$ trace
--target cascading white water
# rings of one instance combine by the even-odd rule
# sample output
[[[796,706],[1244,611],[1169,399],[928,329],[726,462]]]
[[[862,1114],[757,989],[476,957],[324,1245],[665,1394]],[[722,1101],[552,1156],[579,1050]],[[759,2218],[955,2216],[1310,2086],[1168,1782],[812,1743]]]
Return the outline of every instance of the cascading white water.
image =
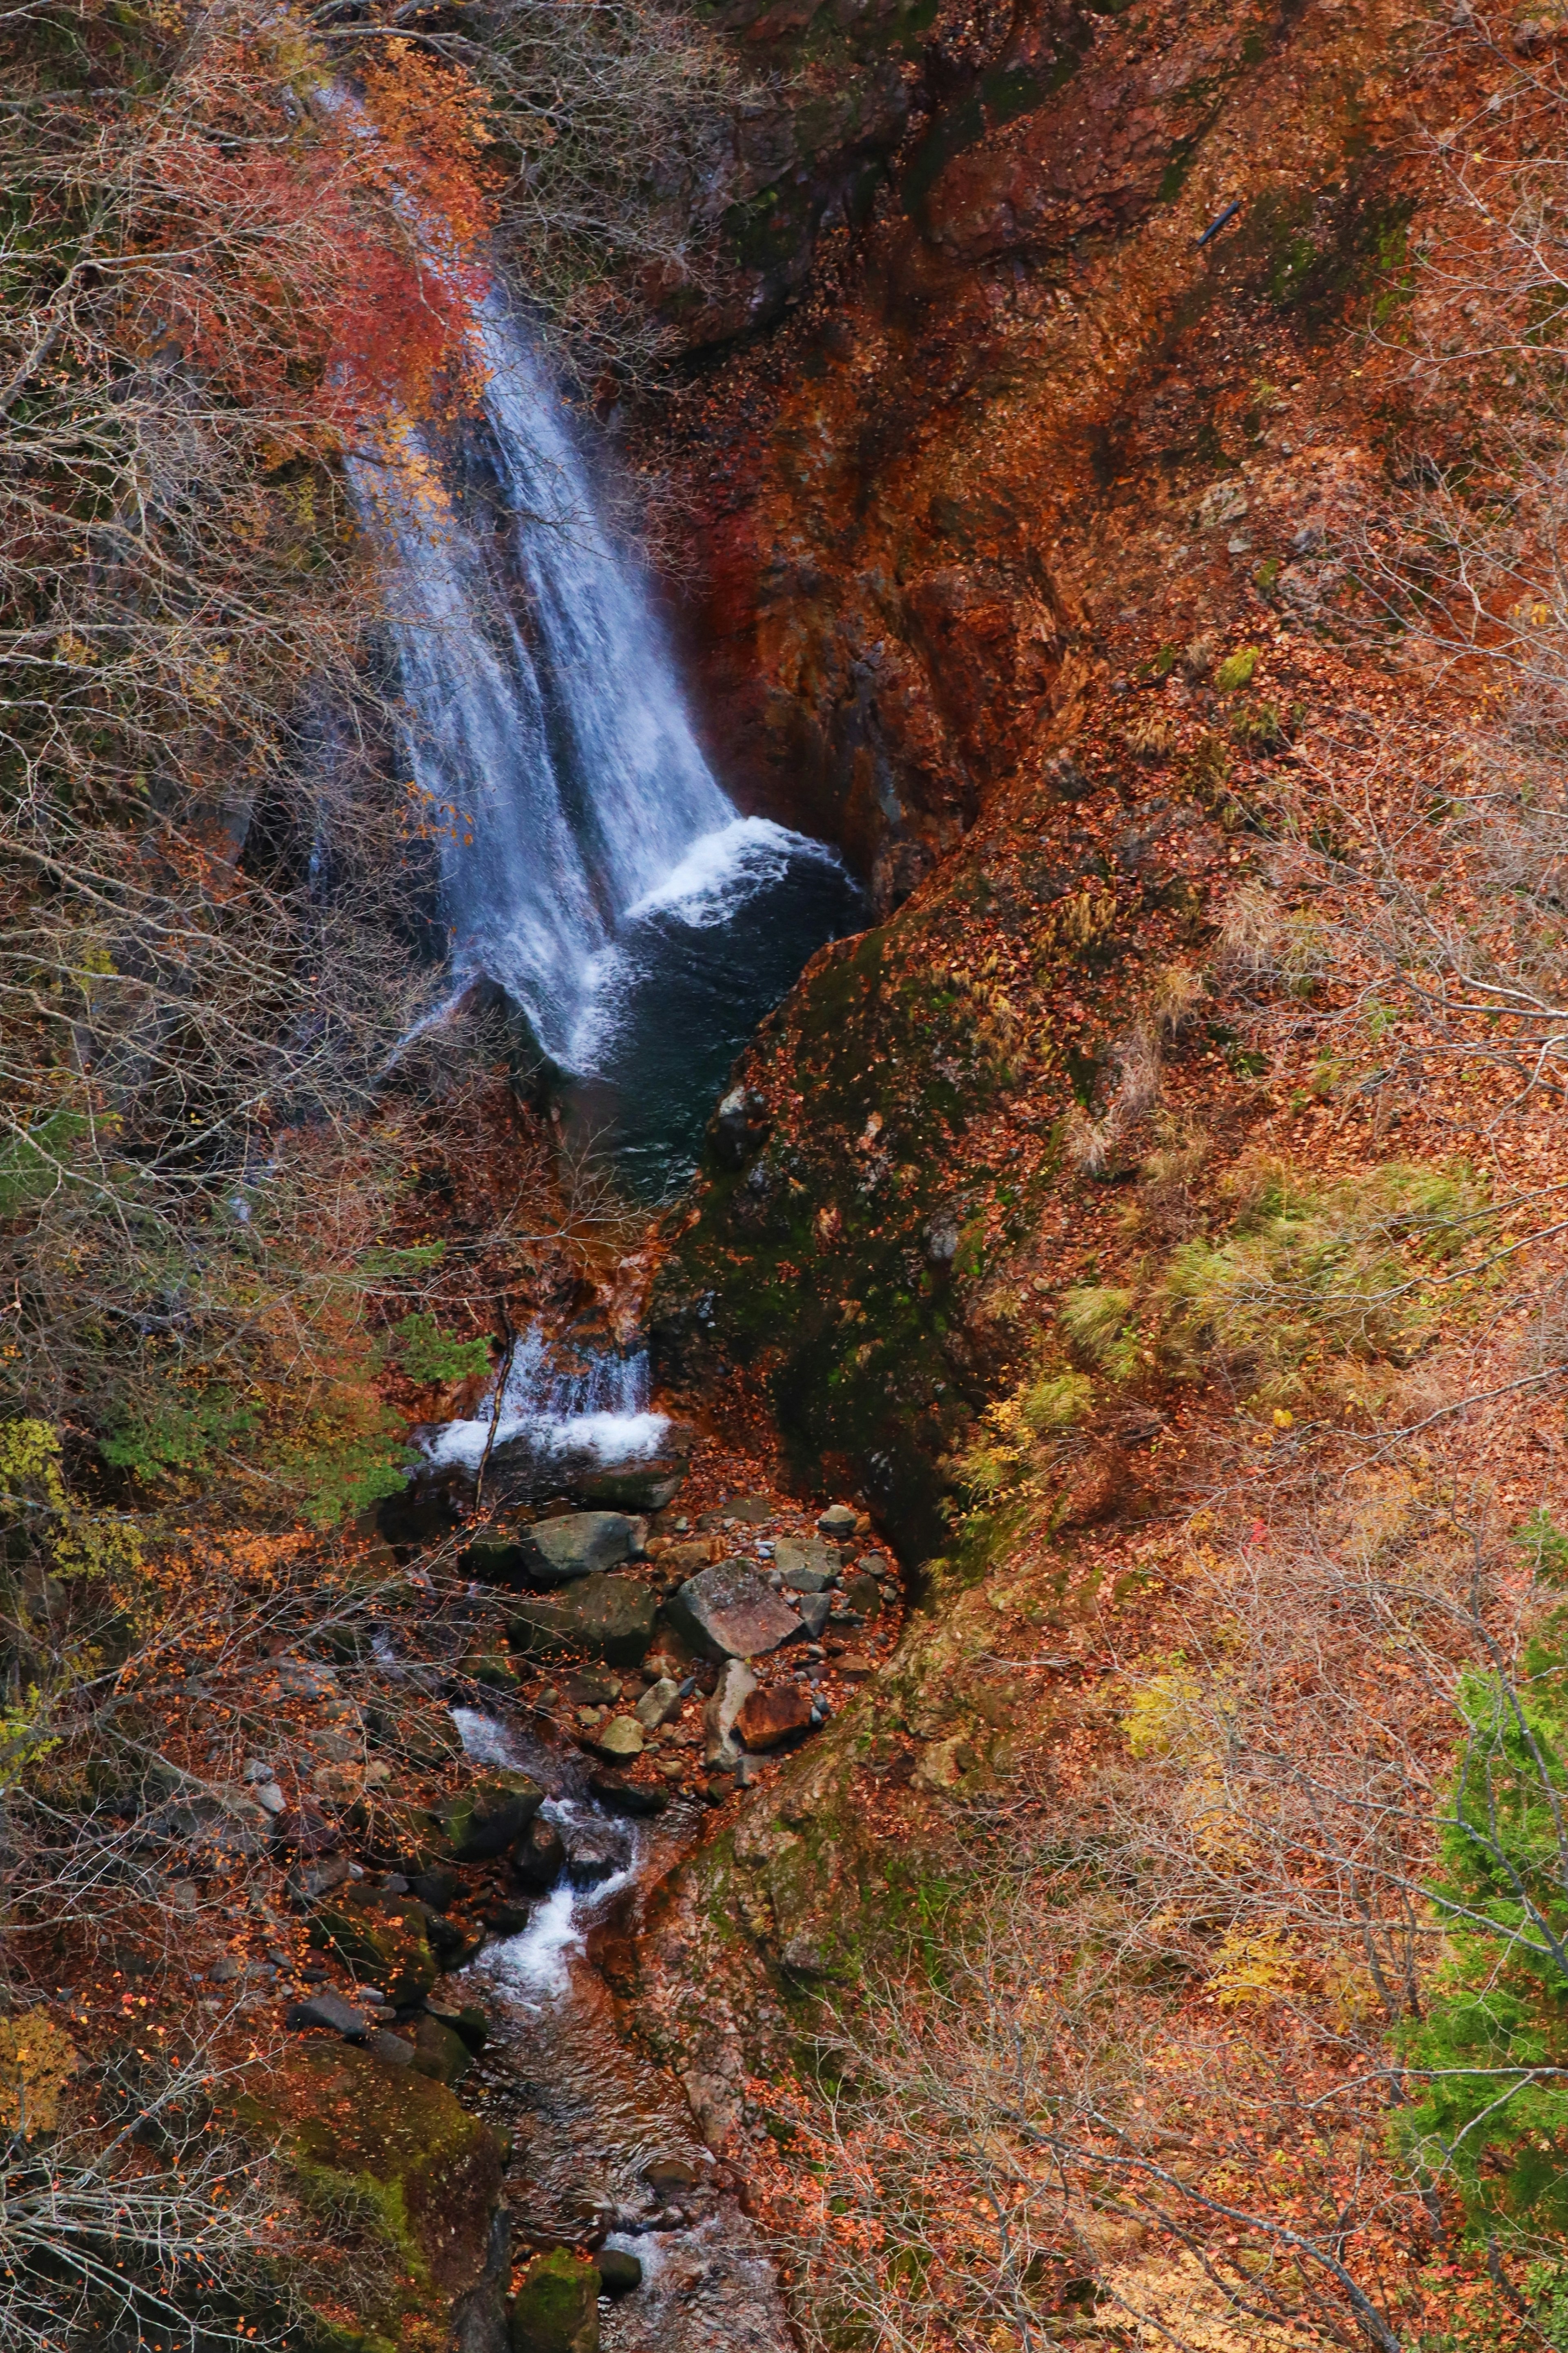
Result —
[[[390,447],[384,466],[360,457],[350,467],[357,496],[393,558],[393,617],[409,719],[408,744],[425,822],[437,840],[457,989],[482,976],[499,984],[526,1012],[542,1048],[565,1070],[585,1075],[595,1070],[633,976],[627,934],[659,914],[698,930],[721,923],[802,860],[837,868],[828,849],[767,820],[742,819],[710,772],[691,731],[667,647],[637,570],[610,543],[557,398],[498,288],[473,312],[474,350],[485,374],[484,414],[510,525],[508,562],[446,487],[431,448],[414,432]],[[527,635],[512,607],[526,607]]]
[[[517,1437],[526,1437],[541,1461],[584,1460],[619,1464],[656,1454],[669,1429],[668,1418],[649,1410],[650,1369],[645,1350],[626,1355],[594,1354],[582,1371],[563,1371],[553,1361],[542,1330],[536,1324],[516,1345],[498,1407],[493,1388],[481,1399],[476,1418],[444,1423],[427,1445],[428,1459],[437,1469],[458,1464],[476,1470],[491,1441],[500,1446]]]

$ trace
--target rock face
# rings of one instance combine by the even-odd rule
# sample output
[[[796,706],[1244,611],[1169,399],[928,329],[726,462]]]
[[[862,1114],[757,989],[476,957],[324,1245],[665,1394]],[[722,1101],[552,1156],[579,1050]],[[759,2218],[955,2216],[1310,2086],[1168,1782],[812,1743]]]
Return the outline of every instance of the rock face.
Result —
[[[764,1654],[801,1630],[801,1618],[764,1584],[750,1563],[737,1558],[715,1564],[685,1582],[666,1606],[670,1621],[683,1640],[702,1656],[720,1662]]]
[[[596,2266],[561,2248],[535,2257],[523,2272],[510,2316],[510,2336],[512,2353],[597,2353],[600,2340],[597,2305],[601,2279]]]
[[[656,1598],[647,1586],[630,1577],[595,1573],[574,1580],[556,1595],[520,1603],[508,1630],[513,1645],[536,1655],[590,1653],[618,1668],[638,1666],[653,1641],[656,1618]]]
[[[635,1535],[633,1520],[619,1512],[597,1511],[565,1514],[537,1523],[519,1535],[517,1542],[526,1577],[539,1584],[557,1584],[613,1568],[629,1557]]]
[[[573,1475],[572,1492],[584,1503],[627,1514],[650,1514],[669,1505],[687,1476],[688,1464],[674,1459],[638,1460],[617,1464],[591,1467]]]

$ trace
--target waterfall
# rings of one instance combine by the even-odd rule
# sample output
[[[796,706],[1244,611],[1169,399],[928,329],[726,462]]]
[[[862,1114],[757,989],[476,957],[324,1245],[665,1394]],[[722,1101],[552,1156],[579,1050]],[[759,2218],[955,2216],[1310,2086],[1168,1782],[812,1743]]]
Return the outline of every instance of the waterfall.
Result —
[[[829,850],[767,820],[741,819],[696,744],[664,638],[636,566],[611,543],[558,398],[499,287],[474,311],[474,346],[485,377],[483,437],[507,514],[503,539],[446,480],[436,451],[416,429],[390,443],[384,466],[359,457],[351,467],[357,501],[386,549],[419,824],[436,839],[456,990],[482,976],[499,984],[526,1012],[542,1046],[564,1071],[590,1076],[598,1069],[638,969],[633,935],[659,916],[697,931],[719,924],[804,860],[838,869]]]
[[[426,1446],[432,1466],[477,1468],[491,1439],[492,1420],[496,1445],[525,1436],[542,1464],[591,1461],[617,1464],[654,1455],[668,1432],[668,1419],[649,1409],[650,1377],[647,1351],[588,1353],[580,1370],[559,1368],[541,1325],[536,1324],[517,1343],[498,1408],[493,1387],[481,1398],[475,1418],[443,1424]]]

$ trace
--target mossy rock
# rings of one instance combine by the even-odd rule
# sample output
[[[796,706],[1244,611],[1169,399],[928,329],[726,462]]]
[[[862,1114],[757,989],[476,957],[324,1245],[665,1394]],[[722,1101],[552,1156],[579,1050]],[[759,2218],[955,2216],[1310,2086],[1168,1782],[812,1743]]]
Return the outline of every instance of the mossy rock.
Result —
[[[445,2347],[451,2301],[474,2286],[483,2273],[493,2214],[501,2190],[501,2149],[490,2127],[464,2109],[446,2085],[415,2068],[390,2068],[361,2049],[337,2042],[292,2049],[258,2090],[237,2104],[241,2123],[274,2145],[306,2207],[331,2220],[334,2247],[346,2215],[383,2261],[373,2264],[363,2251],[353,2257],[357,2346]],[[342,2331],[328,2327],[329,2340],[344,2342]]]
[[[501,1767],[479,1778],[466,1791],[431,1810],[446,1853],[454,1861],[466,1863],[493,1859],[506,1851],[530,1824],[543,1800],[543,1790],[527,1774]]]
[[[415,2037],[415,2069],[435,2080],[452,2086],[462,2078],[472,2063],[472,2054],[464,2037],[438,2018],[426,2014],[417,2021]]]
[[[320,1948],[334,1948],[343,1959],[374,1982],[395,2006],[407,2007],[424,2000],[441,1971],[430,1941],[428,1915],[418,1901],[353,1885],[338,1891],[317,1911],[310,1931],[310,1943]]]
[[[510,2323],[511,2353],[596,2353],[600,2343],[597,2306],[600,2282],[596,2266],[562,2248],[534,2258],[523,2273]]]

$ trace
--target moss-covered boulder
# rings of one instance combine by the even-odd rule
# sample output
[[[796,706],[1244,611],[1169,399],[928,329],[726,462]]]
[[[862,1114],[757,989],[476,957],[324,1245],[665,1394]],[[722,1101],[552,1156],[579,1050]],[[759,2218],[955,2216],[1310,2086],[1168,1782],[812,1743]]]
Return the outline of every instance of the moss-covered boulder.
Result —
[[[616,1667],[632,1668],[641,1663],[653,1640],[658,1599],[650,1588],[632,1576],[594,1573],[578,1579],[559,1593],[521,1600],[509,1625],[509,1637],[514,1648],[534,1656],[588,1653]]]
[[[597,2353],[599,2336],[597,2304],[601,2280],[595,2264],[563,2249],[535,2258],[523,2273],[510,2323],[511,2353]]]
[[[505,1852],[527,1828],[543,1801],[543,1789],[525,1773],[500,1767],[479,1778],[466,1790],[432,1810],[432,1818],[447,1855],[457,1862],[468,1863],[493,1859]]]
[[[336,1891],[317,1911],[310,1930],[310,1942],[320,1949],[332,1948],[364,1978],[372,1979],[396,2007],[422,2002],[441,1972],[429,1936],[429,1919],[424,1906],[412,1897],[399,1897],[355,1884]]]
[[[437,2081],[451,2085],[460,2080],[472,2063],[472,2054],[463,2036],[437,2017],[426,2014],[418,2021],[415,2036],[415,2069]]]
[[[501,2150],[490,2127],[463,2109],[445,2084],[413,2068],[386,2066],[365,2051],[337,2042],[290,2050],[278,2068],[240,2103],[241,2120],[252,2133],[274,2146],[305,2206],[331,2221],[324,2279],[311,2284],[326,2322],[340,2318],[329,2272],[334,2251],[343,2255],[345,2295],[353,2313],[352,2342],[364,2353],[446,2347],[452,2302],[473,2288],[483,2274],[492,2218],[501,2192]]]

